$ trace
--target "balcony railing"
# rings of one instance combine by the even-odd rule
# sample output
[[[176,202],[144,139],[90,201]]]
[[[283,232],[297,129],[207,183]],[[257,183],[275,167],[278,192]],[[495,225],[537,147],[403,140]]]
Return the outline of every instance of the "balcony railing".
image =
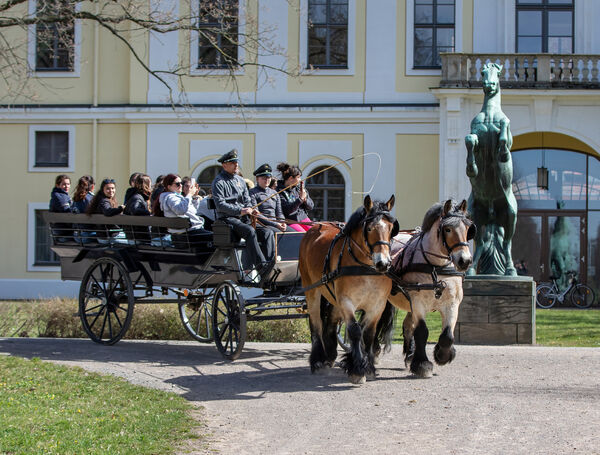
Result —
[[[442,79],[439,87],[446,88],[481,87],[481,67],[488,62],[503,64],[501,79],[501,88],[569,89],[600,89],[599,73],[600,69],[600,55],[581,55],[569,54],[565,55],[545,54],[482,54],[442,53]]]

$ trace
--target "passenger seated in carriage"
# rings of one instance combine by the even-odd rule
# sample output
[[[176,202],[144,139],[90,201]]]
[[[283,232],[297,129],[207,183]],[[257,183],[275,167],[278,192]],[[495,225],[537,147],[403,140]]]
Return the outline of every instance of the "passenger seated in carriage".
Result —
[[[237,150],[233,149],[219,158],[218,162],[222,164],[223,169],[212,182],[212,193],[218,219],[223,221],[230,225],[235,233],[246,241],[246,247],[252,262],[261,276],[266,276],[273,267],[274,253],[274,235],[272,231],[261,226],[253,227],[249,216],[261,214],[257,209],[252,208],[252,204],[246,183],[242,177],[238,175],[239,166]]]
[[[252,205],[256,207],[264,217],[258,217],[258,222],[275,233],[288,231],[295,232],[295,230],[287,226],[284,222],[284,218],[281,206],[281,201],[279,196],[276,191],[269,186],[272,179],[272,167],[268,164],[263,164],[253,172],[257,183],[255,187],[249,190]]]
[[[68,213],[72,212],[72,207],[73,203],[68,193],[71,185],[71,181],[69,176],[63,174],[57,176],[55,180],[55,186],[52,190],[49,206],[49,211],[59,213]],[[73,225],[66,223],[56,223],[53,227],[53,234],[56,236],[64,236],[62,237],[56,237],[56,240],[63,242],[73,235]]]
[[[86,211],[87,215],[97,214],[101,214],[108,217],[116,216],[122,213],[124,209],[125,205],[118,205],[115,197],[116,191],[116,184],[114,179],[105,178],[101,183],[100,189],[97,194],[93,197]],[[126,243],[125,235],[118,225],[104,225],[104,232],[100,229],[96,231],[96,236],[100,243],[106,243],[108,239],[120,243]]]
[[[72,211],[75,213],[85,213],[94,196],[93,189],[94,191],[95,182],[93,177],[89,175],[84,175],[78,179],[78,183],[73,195],[73,206]],[[82,243],[88,243],[91,241],[91,237],[95,235],[94,226],[86,224],[77,224],[73,226],[78,230],[76,239]]]
[[[196,246],[208,242],[212,239],[212,233],[204,229],[204,220],[197,215],[199,199],[197,186],[192,187],[186,197],[181,194],[183,183],[181,177],[175,174],[169,174],[163,178],[163,184],[165,189],[160,195],[153,209],[155,216],[162,216],[174,218],[177,217],[189,218],[191,225],[189,229],[175,229],[169,228],[168,230],[175,245],[186,245],[188,238],[190,243]]]
[[[124,215],[139,216],[150,216],[149,203],[152,182],[149,176],[145,174],[138,174],[135,179],[133,189],[135,190],[129,196],[123,212]],[[148,226],[132,226],[125,235],[131,240],[146,242],[150,240],[150,234]]]
[[[307,212],[314,208],[314,204],[301,180],[302,173],[299,167],[294,165],[290,165],[287,163],[280,163],[277,167],[281,174],[282,180],[278,182],[278,186],[277,190],[280,191],[282,210],[286,219],[298,222],[288,225],[293,229],[300,232],[304,232],[309,230],[311,226],[303,223],[310,223],[311,221]]]

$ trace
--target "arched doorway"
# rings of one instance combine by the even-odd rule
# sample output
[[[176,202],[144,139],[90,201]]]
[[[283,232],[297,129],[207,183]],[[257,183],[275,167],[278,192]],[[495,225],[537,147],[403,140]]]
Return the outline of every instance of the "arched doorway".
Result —
[[[344,178],[340,172],[334,168],[330,168],[312,177],[306,184],[307,188],[315,206],[312,212],[312,219],[316,221],[344,221],[345,217],[345,182]],[[317,173],[328,166],[320,166],[307,173],[310,175]]]
[[[600,271],[599,255],[600,221],[600,162],[596,156],[578,151],[552,148],[528,148],[512,152],[514,170],[513,189],[518,205],[517,227],[513,241],[513,257],[516,267],[538,281],[547,281],[550,275],[557,276],[559,285],[568,286],[566,272],[575,271],[582,282],[586,282],[597,290],[600,286],[596,271]]]

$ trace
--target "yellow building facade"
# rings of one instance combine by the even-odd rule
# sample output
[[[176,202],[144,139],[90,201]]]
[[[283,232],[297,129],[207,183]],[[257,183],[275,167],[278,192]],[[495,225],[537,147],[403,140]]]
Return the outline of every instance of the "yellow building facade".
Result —
[[[207,69],[193,63],[198,60],[198,37],[181,30],[161,36],[132,32],[127,41],[151,69],[160,69],[172,62],[191,63],[189,74],[180,81],[172,79],[173,100],[185,100],[187,108],[172,107],[166,86],[146,72],[127,47],[99,25],[82,21],[75,24],[72,69],[32,72],[30,92],[3,96],[11,101],[0,110],[1,154],[7,167],[3,184],[4,194],[10,194],[11,202],[6,206],[1,243],[4,261],[0,262],[0,299],[76,294],[76,284],[61,282],[59,269],[49,253],[39,215],[47,207],[56,174],[70,175],[73,187],[80,175],[91,174],[98,182],[107,176],[117,181],[117,198],[122,201],[130,173],[145,172],[153,178],[171,172],[197,177],[210,175],[218,157],[234,147],[240,152],[242,173],[248,177],[262,163],[276,164],[283,161],[299,165],[306,176],[325,166],[337,165],[329,178],[337,184],[319,187],[323,207],[322,218],[347,218],[367,194],[385,200],[396,194],[395,212],[403,229],[418,226],[426,210],[437,200],[467,198],[471,189],[465,174],[464,136],[483,99],[480,86],[459,74],[465,84],[449,83],[455,60],[439,56],[441,51],[464,57],[507,58],[517,53],[519,2],[515,0],[480,0],[350,0],[337,2],[304,0],[239,0],[240,32],[259,37],[269,29],[269,39],[283,50],[280,55],[252,57],[240,47],[238,56],[250,64],[235,72],[235,83],[217,68]],[[594,124],[600,117],[600,90],[592,72],[599,59],[590,59],[587,85],[582,76],[570,86],[540,88],[529,83],[503,89],[503,109],[512,121],[516,149],[531,150],[549,146],[536,133],[560,133],[560,149],[597,157],[600,150],[600,132]],[[600,12],[593,0],[576,0],[570,7],[574,25],[572,54],[600,55],[600,36],[588,18]],[[337,61],[313,62],[314,25],[324,4],[324,30],[345,30],[343,57]],[[38,165],[39,139],[55,133],[66,140],[59,165]],[[13,39],[28,41],[29,58],[35,70],[36,34],[15,32]],[[171,0],[160,2],[165,9],[186,12],[198,5],[194,2]],[[301,68],[302,76],[296,78],[268,67]],[[587,236],[582,247],[588,256],[592,241]],[[424,32],[438,37],[434,45],[420,34]],[[36,1],[31,0],[22,11],[35,11]]]

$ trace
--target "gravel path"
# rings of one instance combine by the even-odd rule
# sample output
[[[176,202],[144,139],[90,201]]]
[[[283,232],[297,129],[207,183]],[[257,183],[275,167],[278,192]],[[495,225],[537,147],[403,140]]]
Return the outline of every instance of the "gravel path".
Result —
[[[209,427],[211,451],[226,454],[303,454],[365,451],[382,453],[443,454],[600,454],[600,348],[557,348],[522,346],[497,347],[487,346],[457,346],[457,357],[451,365],[434,368],[434,378],[421,380],[412,377],[401,362],[401,347],[397,346],[379,365],[378,378],[360,386],[352,386],[337,367],[328,375],[311,375],[308,366],[308,344],[248,343],[240,360],[225,363],[213,346],[187,342],[158,342],[122,341],[111,347],[104,347],[87,340],[61,339],[0,339],[0,354],[34,357],[70,365],[77,365],[89,370],[121,376],[133,383],[175,392],[203,407]]]

